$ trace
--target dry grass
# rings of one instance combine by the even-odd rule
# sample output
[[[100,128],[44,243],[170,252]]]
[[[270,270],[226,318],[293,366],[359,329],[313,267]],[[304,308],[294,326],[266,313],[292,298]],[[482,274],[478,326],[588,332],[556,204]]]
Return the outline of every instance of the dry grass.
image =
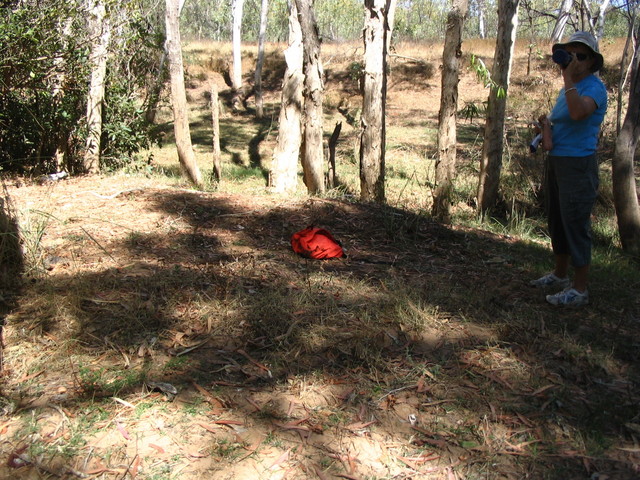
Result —
[[[528,216],[540,160],[524,156],[527,140],[524,127],[536,101],[554,90],[556,80],[540,58],[530,79],[524,73],[525,55],[518,50],[509,123],[510,158],[505,190],[521,210],[511,212],[509,231],[501,235],[477,228],[438,225],[419,213],[428,210],[439,87],[437,46],[399,45],[392,61],[388,119],[388,207],[356,203],[355,132],[336,109],[344,97],[357,114],[356,84],[347,67],[357,59],[358,45],[324,48],[329,62],[327,129],[343,119],[339,173],[345,186],[323,199],[277,197],[265,188],[265,176],[276,135],[273,119],[255,123],[250,112],[222,116],[225,181],[212,192],[192,192],[178,175],[169,128],[164,147],[153,150],[157,175],[76,178],[47,187],[31,184],[8,187],[17,212],[38,211],[49,215],[36,245],[46,274],[26,276],[22,293],[5,317],[5,359],[0,398],[0,479],[93,477],[101,480],[341,478],[491,479],[637,478],[640,459],[636,450],[638,389],[639,314],[637,266],[614,250],[609,236],[595,254],[591,307],[578,311],[558,311],[544,305],[542,293],[528,289],[526,282],[546,269],[550,251],[539,235],[519,235],[514,227],[534,228],[538,219]],[[221,45],[197,44],[188,48],[194,141],[201,168],[210,170],[206,81],[216,81],[226,95],[219,70]],[[344,244],[347,259],[313,263],[290,252],[289,235],[310,224],[325,226]],[[470,211],[479,122],[461,121],[458,219]],[[486,93],[468,71],[460,81],[463,101],[481,102]],[[491,42],[469,42],[464,54],[491,55]],[[277,89],[266,92],[274,113]],[[272,68],[281,68],[274,53]]]

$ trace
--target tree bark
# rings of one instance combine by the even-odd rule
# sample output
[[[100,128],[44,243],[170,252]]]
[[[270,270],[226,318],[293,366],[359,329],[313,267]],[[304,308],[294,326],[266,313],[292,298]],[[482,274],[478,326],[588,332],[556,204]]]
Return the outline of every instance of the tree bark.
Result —
[[[559,11],[553,31],[551,37],[551,43],[558,43],[562,39],[566,25],[570,17],[570,12],[573,5],[573,0],[562,0]]]
[[[254,78],[255,92],[256,118],[260,119],[264,117],[263,95],[262,88],[262,72],[264,61],[265,40],[267,25],[268,0],[262,0],[261,5],[260,25],[258,47],[258,54]]]
[[[233,92],[232,107],[235,110],[241,110],[243,105],[245,96],[243,92],[242,69],[241,38],[241,32],[244,0],[233,0],[232,5],[232,14],[233,18],[232,33],[232,55],[233,59],[232,66],[232,74],[231,76]]]
[[[597,18],[597,22],[595,28],[595,36],[598,41],[602,39],[604,35],[605,21],[607,10],[610,4],[610,0],[602,0],[602,2],[599,6],[599,9]]]
[[[241,38],[241,32],[244,0],[233,0],[232,5],[232,13],[233,19],[232,32],[233,66],[232,85],[235,90],[240,90],[242,87],[242,73]]]
[[[169,64],[171,91],[171,97],[174,120],[174,133],[179,161],[189,180],[197,187],[202,187],[202,177],[196,161],[192,145],[188,117],[188,110],[184,78],[184,73],[179,26],[179,12],[180,6],[178,0],[166,0],[166,47]]]
[[[320,41],[319,34],[313,11],[312,0],[295,0],[302,33],[303,43],[304,98],[303,135],[301,156],[304,182],[310,194],[320,194],[325,191],[323,137],[323,109],[324,87],[322,77],[322,65],[320,59]]]
[[[162,91],[166,82],[167,66],[167,53],[166,48],[164,48],[159,58],[156,73],[156,77],[149,89],[147,96],[147,107],[145,113],[145,121],[150,124],[154,124],[157,115],[158,105]],[[180,17],[185,0],[179,0],[179,6],[178,17]],[[166,33],[163,42],[166,46]]]
[[[301,120],[303,101],[302,89],[304,80],[303,67],[303,46],[302,33],[294,0],[289,1],[289,44],[284,53],[286,66],[282,90],[277,144],[274,150],[273,161],[273,169],[271,173],[271,183],[275,191],[281,193],[290,193],[295,191],[297,186],[297,170],[302,134]]]
[[[65,84],[67,80],[66,76],[65,59],[62,57],[54,59],[55,69],[57,73],[52,78],[53,83],[52,92],[52,101],[59,105],[63,102],[65,94]],[[66,168],[71,171],[71,165],[66,165],[66,159],[70,137],[69,129],[65,127],[61,129],[57,132],[57,146],[54,158],[57,173]],[[66,48],[67,43],[72,31],[72,18],[67,18],[62,26],[62,41]]]
[[[432,214],[438,219],[447,223],[450,219],[451,196],[453,188],[453,179],[455,175],[457,134],[456,128],[459,74],[459,61],[462,54],[461,48],[464,23],[468,8],[468,0],[454,0],[451,10],[448,15],[443,55],[441,97],[439,115],[438,142],[438,158],[436,164],[436,184]]]
[[[211,82],[211,101],[212,123],[212,128],[213,136],[212,134],[213,157],[213,176],[219,183],[222,179],[221,154],[220,141],[219,116],[219,99],[218,90],[215,82]]]
[[[111,32],[110,23],[106,16],[106,8],[103,0],[91,0],[89,11],[89,28],[92,45],[89,60],[92,69],[87,104],[87,125],[88,129],[83,166],[84,170],[90,173],[98,173],[100,166],[100,153],[102,129],[102,111],[105,93],[105,83],[108,55],[108,48]]]
[[[499,0],[499,20],[496,46],[492,71],[492,78],[496,85],[491,87],[487,108],[478,193],[478,208],[481,215],[485,214],[497,201],[502,163],[504,124],[508,88],[517,28],[519,0]]]
[[[616,134],[618,135],[621,130],[623,98],[623,93],[632,65],[635,50],[632,46],[633,43],[637,43],[638,39],[634,42],[634,32],[636,28],[637,17],[635,9],[631,13],[631,18],[629,19],[628,32],[620,64],[620,76],[618,84],[616,119]]]
[[[366,201],[373,201],[381,203],[385,202],[385,155],[386,133],[385,119],[387,76],[387,37],[392,27],[386,14],[393,9],[394,0],[365,0],[365,22],[363,34],[364,40],[364,69],[363,108],[361,118],[360,151],[360,172],[361,200]]]
[[[327,155],[328,159],[328,163],[327,184],[328,188],[335,188],[337,185],[336,156],[336,148],[342,126],[342,122],[337,122],[335,126],[334,130],[328,142],[328,151]]]
[[[478,16],[478,34],[481,39],[486,39],[485,16],[484,12],[486,7],[484,0],[477,0]]]
[[[630,85],[628,108],[622,127],[616,141],[614,156],[612,162],[612,174],[614,202],[621,242],[623,250],[634,255],[640,255],[640,206],[638,202],[638,197],[634,172],[634,159],[640,137],[640,47],[637,41]]]

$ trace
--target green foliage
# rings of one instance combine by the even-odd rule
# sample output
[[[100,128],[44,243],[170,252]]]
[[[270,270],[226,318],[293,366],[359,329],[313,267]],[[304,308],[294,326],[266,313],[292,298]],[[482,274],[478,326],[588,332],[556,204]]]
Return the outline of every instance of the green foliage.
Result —
[[[55,160],[56,152],[64,155],[64,168],[72,172],[77,169],[86,136],[85,117],[89,68],[88,57],[90,41],[85,24],[86,13],[78,3],[70,0],[45,0],[35,8],[28,1],[11,8],[4,7],[0,16],[0,129],[0,168],[23,173],[46,173],[60,167]],[[159,24],[150,23],[140,10],[140,3],[111,11],[111,22],[117,26],[108,68],[103,124],[104,132],[102,151],[105,157],[104,167],[119,167],[132,160],[134,153],[148,146],[153,137],[144,120],[144,110],[152,98],[148,93],[158,74],[157,64],[164,36]]]
[[[109,99],[109,108],[105,109],[101,146],[102,146],[101,165],[103,169],[110,170],[121,169],[137,161],[135,154],[151,145],[154,134],[153,126],[146,122],[144,106],[137,97],[136,92],[131,90],[131,85],[122,77],[115,76],[113,71],[108,80],[107,91]]]
[[[364,74],[364,64],[358,61],[354,61],[349,64],[347,68],[347,72],[349,76],[353,81],[358,82],[363,78]]]
[[[359,37],[362,33],[363,21],[363,8],[362,3],[357,0],[319,0],[314,6],[318,27],[324,39],[337,42],[351,40]]]
[[[486,106],[484,103],[479,105],[474,102],[466,102],[464,107],[458,112],[458,115],[463,118],[470,121],[472,123],[475,118],[480,118],[485,114],[486,110]]]
[[[471,56],[470,65],[474,71],[479,81],[483,84],[485,88],[496,90],[497,98],[504,98],[506,95],[506,90],[504,86],[498,84],[491,78],[491,74],[482,59],[479,58],[474,55]]]
[[[86,366],[80,365],[78,369],[78,380],[81,388],[86,394],[100,393],[117,394],[123,390],[138,384],[143,380],[144,373],[130,370],[117,370],[109,371],[103,368],[97,369],[93,369]]]
[[[3,8],[0,17],[0,107],[0,166],[5,169],[26,171],[36,167],[46,170],[49,162],[64,137],[73,138],[77,133],[78,120],[82,113],[82,100],[86,91],[85,82],[81,81],[86,72],[83,67],[86,57],[86,49],[79,41],[79,14],[74,3],[63,0],[55,3],[44,2],[36,8],[26,4],[11,8]]]
[[[397,7],[395,17],[394,38],[413,41],[429,39],[440,39],[444,37],[446,24],[447,8],[447,3],[430,0],[421,0],[414,2],[400,2]]]

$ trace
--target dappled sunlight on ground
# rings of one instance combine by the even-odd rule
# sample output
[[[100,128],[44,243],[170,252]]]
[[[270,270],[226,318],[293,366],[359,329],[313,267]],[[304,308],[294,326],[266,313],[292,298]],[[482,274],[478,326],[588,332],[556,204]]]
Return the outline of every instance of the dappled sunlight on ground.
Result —
[[[625,431],[637,401],[636,344],[618,350],[619,340],[636,336],[638,307],[627,298],[611,298],[602,286],[593,306],[584,311],[557,311],[543,304],[542,294],[525,285],[537,272],[531,268],[549,255],[546,247],[483,231],[445,226],[403,210],[336,200],[200,192],[135,177],[75,178],[48,186],[28,185],[9,187],[18,210],[47,220],[41,242],[43,272],[31,272],[6,321],[5,334],[1,451],[4,458],[16,453],[28,466],[7,470],[0,478],[38,471],[60,476],[73,470],[109,480],[129,475],[141,478],[434,478],[540,478],[566,471],[567,477],[589,471],[611,472],[614,478],[635,478],[636,454]],[[311,224],[327,228],[344,244],[347,259],[320,262],[301,259],[290,250],[289,235]],[[591,436],[596,425],[605,437]]]

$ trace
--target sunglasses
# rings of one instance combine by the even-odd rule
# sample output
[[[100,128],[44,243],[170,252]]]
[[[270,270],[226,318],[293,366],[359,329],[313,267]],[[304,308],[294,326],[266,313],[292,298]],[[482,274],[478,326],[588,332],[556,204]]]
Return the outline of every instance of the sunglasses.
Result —
[[[575,55],[578,61],[583,61],[591,57],[592,56],[587,54],[581,53],[575,53]]]

